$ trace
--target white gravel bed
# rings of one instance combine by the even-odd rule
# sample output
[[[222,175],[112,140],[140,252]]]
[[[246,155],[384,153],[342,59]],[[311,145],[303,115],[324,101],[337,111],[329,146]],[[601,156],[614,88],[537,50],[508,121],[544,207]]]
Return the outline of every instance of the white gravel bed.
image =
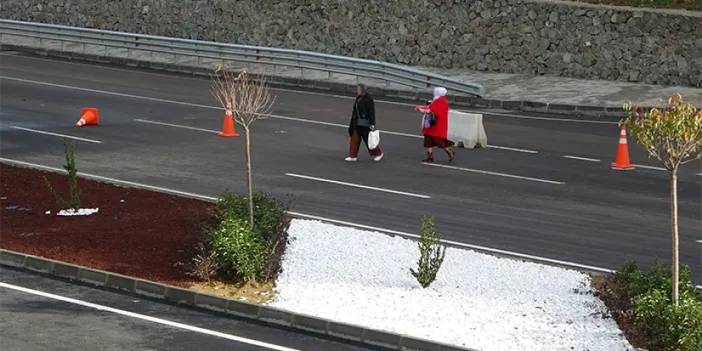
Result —
[[[481,350],[577,350],[604,351],[633,350],[613,319],[601,317],[608,311],[589,286],[590,279],[586,274],[562,268],[496,257],[467,250],[449,248],[436,281],[428,289],[422,289],[408,270],[415,265],[419,255],[416,242],[403,238],[315,221],[294,219],[289,230],[291,240],[283,259],[283,271],[277,281],[277,297],[269,305],[288,310],[370,328],[384,330]]]

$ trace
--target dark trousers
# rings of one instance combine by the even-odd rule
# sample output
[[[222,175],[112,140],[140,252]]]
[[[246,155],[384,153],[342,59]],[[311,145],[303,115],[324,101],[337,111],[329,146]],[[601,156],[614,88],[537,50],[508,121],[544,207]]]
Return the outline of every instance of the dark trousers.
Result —
[[[350,138],[349,157],[355,158],[358,156],[361,140],[363,141],[367,149],[368,147],[368,136],[371,129],[365,128],[356,128],[353,132]],[[379,146],[372,150],[368,149],[369,153],[372,156],[378,156],[382,154],[381,146]]]

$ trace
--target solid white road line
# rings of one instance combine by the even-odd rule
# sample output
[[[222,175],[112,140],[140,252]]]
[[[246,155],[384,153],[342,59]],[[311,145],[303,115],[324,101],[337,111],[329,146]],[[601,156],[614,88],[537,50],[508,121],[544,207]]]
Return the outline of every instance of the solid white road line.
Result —
[[[303,175],[291,173],[285,173],[285,175],[292,177],[322,182],[340,185],[377,191],[396,194],[425,199],[430,199],[430,196],[412,193],[399,191],[376,187],[362,185],[340,181],[333,180]]]
[[[485,115],[492,115],[501,117],[505,117],[521,119],[538,120],[550,121],[563,122],[584,123],[597,124],[614,124],[618,126],[619,122],[608,121],[588,120],[577,119],[555,118],[546,117],[530,116],[517,115],[504,113],[498,113],[486,111],[472,111],[473,113],[481,113]],[[471,111],[465,110],[467,112],[471,112]]]
[[[216,133],[219,131],[188,126],[168,123],[161,122],[149,120],[139,119],[134,119],[134,121],[142,123],[144,123],[156,125],[166,126],[191,130],[206,132],[211,133]]]
[[[107,306],[93,303],[27,288],[10,284],[4,282],[0,282],[1,287],[29,294],[90,308],[100,311],[110,312],[115,314],[145,321],[185,330],[192,332],[213,336],[241,343],[257,346],[271,350],[284,351],[299,351],[296,349],[290,348],[234,335],[203,328],[193,326],[186,324],[146,315],[123,310]]]
[[[22,127],[16,126],[11,127],[14,129],[30,132],[47,135],[65,138],[71,139],[79,141],[94,143],[98,143],[99,144],[103,142],[98,140],[97,140],[78,137],[62,134],[50,132]]]
[[[444,168],[481,174],[483,174],[511,178],[524,180],[558,185],[562,185],[566,184],[565,182],[555,181],[537,178],[528,177],[509,174],[482,170],[459,167],[439,164],[422,162],[422,164],[428,166]]]
[[[576,268],[610,273],[615,271],[610,269],[586,265],[521,253],[465,243],[447,240],[440,240],[447,244],[510,256],[556,264]],[[79,173],[80,176],[114,183],[176,195],[199,199],[212,202],[217,201],[216,197],[186,192],[168,188],[154,186],[84,173]],[[419,235],[393,230],[334,219],[291,211],[288,211],[290,215],[298,217],[323,221],[336,224],[352,226],[364,229],[373,230],[389,234],[394,234],[412,238],[419,238]],[[65,173],[64,169],[0,157],[0,162],[17,165],[52,171],[61,173]]]
[[[200,104],[164,99],[130,94],[109,91],[94,89],[58,84],[24,79],[4,76],[0,76],[0,79],[4,79],[33,84],[49,86],[82,91],[116,96],[132,98],[145,100],[159,102],[183,105],[188,106],[203,108],[223,110],[222,107],[211,106]]]
[[[151,97],[129,94],[93,89],[79,87],[38,81],[11,77],[4,76],[0,76],[0,79],[6,79],[25,83],[41,85],[89,92],[137,99],[188,106],[202,108],[221,110],[223,111],[222,107],[199,104]],[[294,121],[329,126],[348,128],[348,125],[307,119],[294,117],[271,114],[263,114],[264,117],[270,118]],[[512,151],[531,153],[539,153],[536,151],[508,147],[494,146],[490,145],[488,148],[502,149]],[[381,133],[393,135],[417,138],[424,138],[418,135],[398,132],[386,131],[381,131]]]
[[[582,157],[567,155],[562,156],[562,157],[570,159],[577,160],[593,162],[601,162],[601,160],[599,159]]]
[[[139,183],[102,176],[81,172],[78,172],[78,176],[90,179],[102,181],[115,184],[119,184],[166,193],[204,200],[207,201],[217,201],[216,197],[207,196],[166,188]],[[66,173],[65,169],[42,165],[33,163],[10,159],[0,157],[0,162],[22,166],[29,167],[62,173]]]
[[[654,170],[663,171],[667,171],[667,169],[660,167],[649,166],[637,164],[632,165],[637,168],[640,168]]]
[[[457,109],[465,112],[486,114],[504,117],[523,119],[542,120],[564,122],[586,123],[599,124],[617,124],[620,122],[615,122],[591,120],[543,117],[535,116],[526,116],[506,113],[502,113],[480,110],[475,110]],[[352,100],[355,99],[355,96],[334,94],[328,93],[281,88],[271,88],[271,90],[278,91],[283,91],[301,94],[323,96]],[[413,107],[417,105],[416,103],[408,103],[384,100],[374,100],[379,103]],[[18,56],[14,54],[0,54],[3,56],[15,56],[24,59],[31,59],[52,62],[56,63],[56,60],[25,56]],[[152,75],[157,76],[173,78],[173,75],[167,73],[145,72],[137,72],[140,74]],[[135,70],[112,67],[99,67],[105,69],[116,71],[131,72]],[[64,64],[80,65],[93,66],[90,64],[75,62],[60,62]],[[203,81],[203,78],[185,77],[176,77],[180,79]]]

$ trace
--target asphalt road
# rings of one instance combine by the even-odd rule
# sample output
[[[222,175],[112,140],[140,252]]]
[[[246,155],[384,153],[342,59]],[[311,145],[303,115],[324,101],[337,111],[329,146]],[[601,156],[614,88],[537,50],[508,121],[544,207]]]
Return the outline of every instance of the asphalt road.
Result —
[[[387,155],[378,165],[369,161],[365,154],[358,164],[343,163],[347,147],[346,128],[352,100],[347,97],[275,90],[276,103],[271,117],[254,125],[254,168],[256,189],[290,199],[294,211],[398,231],[417,233],[422,214],[434,214],[444,239],[583,264],[614,269],[630,258],[648,265],[657,259],[670,260],[668,173],[648,167],[626,172],[611,171],[607,166],[614,158],[619,136],[615,120],[577,121],[570,117],[507,112],[484,114],[489,143],[496,147],[478,150],[459,150],[453,169],[420,164],[423,152],[418,136],[419,118],[409,105],[377,102],[378,126],[384,132],[381,144]],[[83,172],[212,196],[225,190],[244,191],[242,140],[221,138],[210,132],[219,129],[223,113],[210,95],[207,80],[164,74],[32,58],[9,53],[1,57],[0,108],[2,157],[56,167],[62,164],[61,138],[16,128],[20,127],[90,139],[101,143],[78,141],[78,167]],[[702,163],[696,162],[682,170],[679,178],[681,261],[695,268],[695,283],[702,284],[702,246],[695,241],[702,239]],[[101,125],[95,128],[72,129],[81,106],[100,107]],[[637,145],[631,145],[632,161],[637,164],[655,166]],[[326,182],[321,179],[379,188],[371,189]],[[445,165],[445,156],[437,152],[437,163]]]
[[[218,314],[139,298],[45,277],[41,275],[0,267],[0,348],[4,351],[83,350],[214,350],[271,351],[320,350],[360,351],[369,349],[303,334]]]

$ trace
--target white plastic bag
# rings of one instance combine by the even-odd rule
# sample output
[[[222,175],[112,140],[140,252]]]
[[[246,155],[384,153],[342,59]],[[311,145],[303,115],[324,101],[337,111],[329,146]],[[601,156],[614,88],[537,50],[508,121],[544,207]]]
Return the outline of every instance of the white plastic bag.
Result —
[[[369,131],[368,140],[368,146],[370,150],[373,150],[377,148],[379,144],[380,140],[380,135],[379,130],[374,130],[370,132]]]

